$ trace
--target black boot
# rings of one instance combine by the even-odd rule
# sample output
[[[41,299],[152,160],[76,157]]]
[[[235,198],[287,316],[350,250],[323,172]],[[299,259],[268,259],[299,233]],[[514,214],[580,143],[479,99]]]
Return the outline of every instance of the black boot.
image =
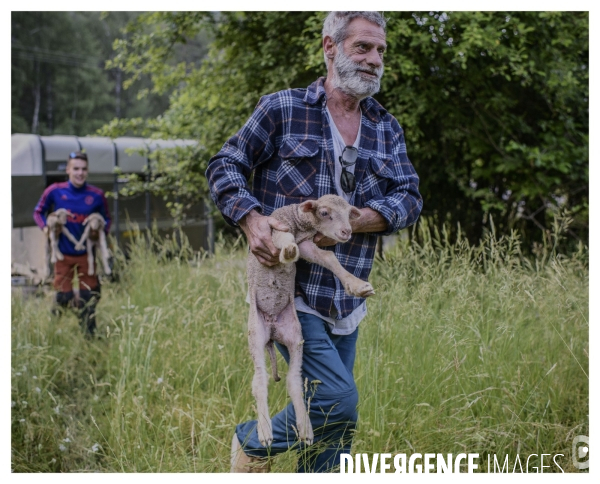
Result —
[[[51,314],[58,317],[62,316],[67,308],[72,302],[74,297],[73,291],[69,291],[67,292],[57,292],[55,302],[51,309]]]
[[[82,290],[80,291],[78,307],[79,307],[79,321],[82,331],[84,331],[86,337],[92,339],[94,336],[96,329],[95,309],[100,297],[100,289],[99,287],[90,291],[86,290]]]

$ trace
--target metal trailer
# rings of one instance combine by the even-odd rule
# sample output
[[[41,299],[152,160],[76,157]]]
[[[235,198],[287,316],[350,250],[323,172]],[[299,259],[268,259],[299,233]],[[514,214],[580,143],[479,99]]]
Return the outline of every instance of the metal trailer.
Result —
[[[129,137],[112,139],[107,137],[43,136],[28,134],[12,134],[11,147],[12,236],[11,245],[11,257],[13,269],[18,268],[15,272],[26,273],[36,282],[44,281],[50,274],[46,256],[47,246],[45,238],[33,220],[33,211],[43,191],[53,183],[68,180],[65,170],[68,154],[74,151],[83,150],[88,154],[89,171],[88,182],[104,190],[117,193],[119,188],[127,182],[128,174],[144,174],[149,167],[149,158],[135,150],[143,148],[151,152],[159,148],[168,148],[197,144],[192,140],[157,140]],[[121,249],[126,249],[128,238],[132,236],[131,229],[133,224],[143,230],[155,224],[161,234],[170,232],[173,221],[163,199],[147,192],[133,197],[120,196],[108,201],[112,219],[111,232]],[[186,220],[182,229],[194,250],[203,249],[212,253],[214,246],[214,226],[207,207],[201,202],[186,211]],[[114,173],[118,166],[120,174]]]

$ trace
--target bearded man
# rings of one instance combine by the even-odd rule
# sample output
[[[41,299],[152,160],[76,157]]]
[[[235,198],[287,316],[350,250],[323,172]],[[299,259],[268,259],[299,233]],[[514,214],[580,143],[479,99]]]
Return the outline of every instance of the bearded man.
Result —
[[[306,89],[288,89],[262,97],[250,118],[210,161],[206,174],[213,199],[229,224],[240,227],[246,235],[250,249],[261,263],[270,266],[277,264],[279,253],[271,241],[271,227],[285,230],[270,214],[279,207],[337,193],[361,211],[361,218],[352,221],[352,240],[340,245],[318,233],[313,240],[318,245],[334,252],[344,269],[366,281],[373,265],[377,237],[394,233],[415,223],[423,206],[418,188],[419,179],[407,156],[403,131],[398,122],[371,96],[379,91],[386,45],[385,19],[377,12],[331,12],[323,23],[323,46],[327,77],[318,79]],[[326,268],[301,260],[297,262],[295,304],[304,338],[302,375],[305,382],[305,396],[314,433],[314,444],[308,447],[299,442],[294,426],[296,419],[291,402],[272,418],[273,443],[265,448],[258,440],[256,419],[238,424],[232,441],[231,472],[265,472],[269,470],[269,458],[293,448],[299,451],[298,472],[329,472],[339,466],[340,453],[349,453],[357,418],[358,393],[353,374],[359,323],[367,315],[366,300],[346,294],[340,281]],[[288,360],[287,348],[278,345],[279,352]],[[253,173],[251,187],[247,182]]]

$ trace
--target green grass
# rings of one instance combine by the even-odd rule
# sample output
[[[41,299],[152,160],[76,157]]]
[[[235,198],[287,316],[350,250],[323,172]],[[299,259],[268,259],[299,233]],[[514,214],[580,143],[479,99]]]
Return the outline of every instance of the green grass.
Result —
[[[496,239],[492,235],[475,247],[462,240],[452,245],[440,234],[432,236],[422,222],[418,244],[400,243],[376,263],[371,279],[378,295],[368,300],[369,314],[361,324],[355,373],[360,394],[360,417],[353,452],[426,453],[479,453],[481,465],[489,454],[510,455],[511,469],[516,455],[564,453],[559,462],[565,471],[572,471],[570,446],[574,435],[589,435],[588,322],[588,253],[585,247],[567,257],[542,250],[534,260],[522,257],[517,237]],[[251,389],[253,367],[247,350],[244,247],[219,245],[215,257],[184,262],[151,252],[138,243],[127,264],[122,263],[120,283],[105,283],[98,311],[98,325],[103,339],[91,342],[83,339],[74,314],[56,320],[49,312],[53,294],[49,290],[39,297],[12,296],[12,469],[17,472],[228,472],[230,443],[235,423],[256,417]],[[269,385],[269,407],[274,411],[288,402],[284,382]],[[294,472],[296,456],[288,453],[275,459],[274,472]],[[281,358],[278,365],[284,374],[286,366]],[[529,466],[540,465],[533,457]]]

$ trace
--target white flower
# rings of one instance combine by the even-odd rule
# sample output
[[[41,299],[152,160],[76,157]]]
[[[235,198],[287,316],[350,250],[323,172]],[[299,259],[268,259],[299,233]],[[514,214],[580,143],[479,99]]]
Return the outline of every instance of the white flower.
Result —
[[[36,387],[35,390],[37,393],[41,393],[41,389],[38,387]]]
[[[94,443],[92,447],[91,448],[92,452],[94,452],[94,453],[98,451],[100,447],[101,446],[97,443]]]
[[[66,437],[68,438],[63,439],[63,443],[64,442],[68,443],[71,442],[70,438]]]
[[[64,452],[65,451],[68,449],[62,444],[59,445],[59,450]]]
[[[60,412],[60,408],[58,404],[55,408],[54,406],[54,409],[53,409],[56,415],[57,413],[57,416]]]
[[[24,423],[26,420],[23,418],[19,420],[21,423]]]
[[[163,378],[161,377],[160,376],[157,380],[157,384],[161,384],[163,382]]]

